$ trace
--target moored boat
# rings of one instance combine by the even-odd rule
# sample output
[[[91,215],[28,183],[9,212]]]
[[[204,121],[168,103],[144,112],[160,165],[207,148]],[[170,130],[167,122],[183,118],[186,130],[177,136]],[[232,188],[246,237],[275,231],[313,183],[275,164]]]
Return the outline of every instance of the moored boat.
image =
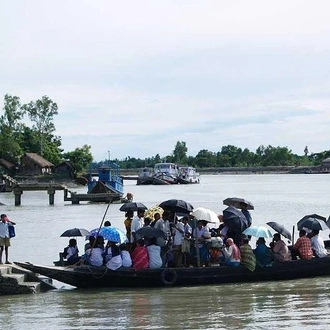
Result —
[[[88,182],[88,194],[97,194],[104,193],[108,192],[117,194],[119,201],[123,196],[123,180],[120,174],[119,166],[113,162],[109,162],[108,166],[102,166],[98,169],[98,173],[97,178],[93,177],[90,173],[90,178]]]
[[[298,260],[273,263],[273,267],[257,268],[253,273],[243,266],[235,267],[223,266],[201,267],[173,268],[145,269],[136,271],[132,268],[121,268],[115,271],[111,271],[105,267],[94,267],[88,266],[66,267],[43,266],[26,263],[16,262],[16,264],[37,274],[40,274],[67,284],[80,288],[115,287],[151,287],[174,286],[187,286],[213,284],[243,283],[269,281],[291,280],[321,276],[330,276],[330,257],[323,258],[314,258],[310,260]]]
[[[178,183],[183,184],[200,183],[200,175],[196,170],[196,169],[190,166],[181,166],[179,168]]]

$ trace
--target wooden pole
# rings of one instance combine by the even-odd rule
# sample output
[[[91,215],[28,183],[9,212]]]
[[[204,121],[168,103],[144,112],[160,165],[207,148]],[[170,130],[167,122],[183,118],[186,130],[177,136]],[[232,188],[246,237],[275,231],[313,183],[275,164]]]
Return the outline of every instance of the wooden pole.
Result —
[[[293,224],[292,237],[292,247],[294,244],[294,235],[295,227]]]

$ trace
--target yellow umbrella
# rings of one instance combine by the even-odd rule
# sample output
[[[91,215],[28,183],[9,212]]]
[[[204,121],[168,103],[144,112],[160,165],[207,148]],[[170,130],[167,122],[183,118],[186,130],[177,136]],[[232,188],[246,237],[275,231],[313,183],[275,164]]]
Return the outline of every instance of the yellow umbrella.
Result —
[[[157,205],[155,206],[154,206],[145,211],[144,218],[148,218],[152,219],[153,222],[154,218],[154,214],[156,213],[159,213],[161,217],[164,211],[162,208]]]

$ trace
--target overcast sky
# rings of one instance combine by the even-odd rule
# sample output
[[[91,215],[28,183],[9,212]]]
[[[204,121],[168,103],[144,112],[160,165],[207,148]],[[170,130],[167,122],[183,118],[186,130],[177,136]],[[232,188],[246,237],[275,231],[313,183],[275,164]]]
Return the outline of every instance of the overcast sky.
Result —
[[[62,137],[62,145],[66,152],[86,144],[90,145],[95,160],[102,160],[108,157],[122,159],[128,156],[140,158],[171,155],[177,141],[187,142],[188,155],[195,156],[202,148],[214,152],[229,144],[255,151],[260,145],[285,146],[302,156],[306,144],[310,152],[329,150],[330,104],[330,1],[279,0],[275,1],[197,0],[59,0],[55,1],[37,0],[0,0],[0,94],[2,101],[6,93],[19,96],[23,104],[47,95],[59,105],[59,113],[55,118],[56,134]]]

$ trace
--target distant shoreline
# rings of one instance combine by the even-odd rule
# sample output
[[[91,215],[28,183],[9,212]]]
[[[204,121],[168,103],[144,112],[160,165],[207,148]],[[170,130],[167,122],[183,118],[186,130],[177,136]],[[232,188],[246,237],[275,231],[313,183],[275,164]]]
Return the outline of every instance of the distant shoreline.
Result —
[[[199,168],[195,169],[201,174],[216,175],[222,175],[227,174],[234,175],[238,175],[247,174],[245,175],[254,174],[314,174],[329,173],[321,171],[321,166],[271,166],[267,167],[232,167],[210,168]],[[121,174],[124,179],[131,180],[137,179],[138,173],[140,169],[121,169]]]

